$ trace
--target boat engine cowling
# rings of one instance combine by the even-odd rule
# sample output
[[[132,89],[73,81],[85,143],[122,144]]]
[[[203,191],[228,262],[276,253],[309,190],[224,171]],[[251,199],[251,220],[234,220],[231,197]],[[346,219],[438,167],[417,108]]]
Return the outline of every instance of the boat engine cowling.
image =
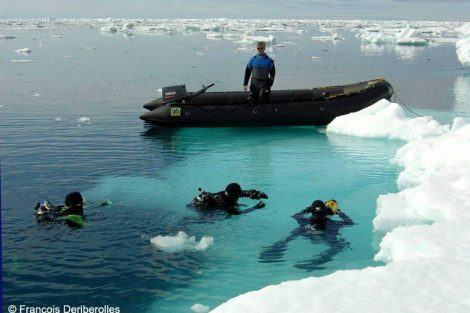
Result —
[[[187,90],[185,85],[174,85],[176,86],[171,86],[163,87],[162,90],[162,97],[164,102],[178,101],[179,100],[183,99],[188,96]]]

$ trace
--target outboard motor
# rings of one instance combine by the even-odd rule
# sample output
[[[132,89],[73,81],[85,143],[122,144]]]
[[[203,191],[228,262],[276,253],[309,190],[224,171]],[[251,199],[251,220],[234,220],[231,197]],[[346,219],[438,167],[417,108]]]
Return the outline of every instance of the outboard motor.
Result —
[[[206,91],[215,84],[211,84],[207,86],[203,86],[203,88],[193,93],[188,93],[185,85],[179,85],[163,87],[162,90],[162,97],[154,100],[144,105],[143,107],[151,111],[163,105],[168,104],[176,103],[180,104],[190,100],[195,97],[206,92]]]
[[[185,85],[174,85],[176,86],[172,86],[164,87],[162,89],[162,94],[163,102],[168,102],[181,100],[187,97],[188,95]]]

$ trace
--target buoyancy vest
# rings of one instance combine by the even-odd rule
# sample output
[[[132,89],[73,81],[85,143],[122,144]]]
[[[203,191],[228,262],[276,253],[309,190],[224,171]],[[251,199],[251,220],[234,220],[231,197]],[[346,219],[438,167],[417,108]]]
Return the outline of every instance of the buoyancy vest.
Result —
[[[268,56],[265,54],[261,54],[263,55],[255,55],[250,61],[248,65],[252,72],[252,79],[261,80],[267,80],[269,76],[270,71],[274,65],[274,63],[272,59]]]

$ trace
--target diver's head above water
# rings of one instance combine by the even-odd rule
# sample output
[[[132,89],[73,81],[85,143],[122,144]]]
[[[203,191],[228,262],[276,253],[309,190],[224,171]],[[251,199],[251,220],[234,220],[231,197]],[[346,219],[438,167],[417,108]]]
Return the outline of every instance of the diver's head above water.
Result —
[[[234,203],[237,201],[242,194],[242,190],[241,186],[237,183],[231,183],[226,186],[224,194],[227,200]]]
[[[327,208],[324,202],[320,200],[316,200],[314,201],[313,201],[308,211],[309,212],[313,214],[326,214]]]
[[[74,214],[83,215],[83,208],[84,200],[82,196],[78,191],[74,191],[67,194],[64,201],[64,205],[66,209],[71,213],[68,214]]]

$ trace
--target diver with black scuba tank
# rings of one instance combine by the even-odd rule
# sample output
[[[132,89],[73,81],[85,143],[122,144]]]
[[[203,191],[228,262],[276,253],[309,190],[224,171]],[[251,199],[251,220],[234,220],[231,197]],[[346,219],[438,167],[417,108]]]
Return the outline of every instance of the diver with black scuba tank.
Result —
[[[252,189],[250,190],[242,190],[241,186],[237,183],[232,183],[227,185],[224,191],[213,193],[203,191],[200,187],[199,190],[200,194],[192,200],[192,205],[201,211],[205,211],[222,210],[229,214],[234,215],[245,214],[261,208],[265,207],[265,203],[262,201],[258,202],[254,207],[242,210],[239,209],[238,199],[244,197],[257,200],[262,199],[268,199],[268,196],[263,192]]]
[[[84,224],[83,210],[84,200],[82,196],[79,192],[75,191],[66,195],[64,202],[64,205],[54,206],[49,201],[45,201],[43,204],[37,203],[35,209],[38,222],[47,222],[64,221],[64,223],[70,226],[79,227],[83,226]]]

